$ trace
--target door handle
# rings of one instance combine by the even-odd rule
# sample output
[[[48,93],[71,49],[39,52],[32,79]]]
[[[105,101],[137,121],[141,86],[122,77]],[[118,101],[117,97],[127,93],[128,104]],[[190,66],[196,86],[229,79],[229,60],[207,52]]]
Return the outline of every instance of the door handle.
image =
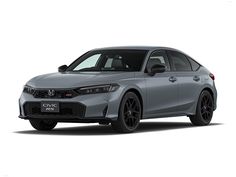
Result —
[[[177,80],[177,78],[173,76],[171,76],[170,78],[169,76],[169,81],[172,82],[178,81]]]
[[[200,77],[199,76],[195,76],[194,75],[193,80],[197,82],[200,81]]]

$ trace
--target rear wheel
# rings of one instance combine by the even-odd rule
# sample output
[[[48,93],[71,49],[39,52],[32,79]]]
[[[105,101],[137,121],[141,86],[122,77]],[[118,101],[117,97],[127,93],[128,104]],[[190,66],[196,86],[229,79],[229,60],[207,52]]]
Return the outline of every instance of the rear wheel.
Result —
[[[113,129],[119,132],[126,133],[132,132],[137,129],[138,126],[141,118],[142,113],[142,109],[140,101],[138,97],[135,93],[131,92],[129,92],[125,94],[121,102],[119,110],[119,116],[117,120],[111,123]]]
[[[37,130],[44,131],[52,130],[57,124],[57,122],[49,120],[29,120],[31,125],[33,125],[31,126]]]
[[[211,121],[213,114],[213,105],[214,105],[212,96],[211,95],[207,90],[204,90],[200,95],[197,106],[196,113],[195,115],[191,115],[190,118],[191,121],[193,125],[201,126],[206,125],[208,125]]]

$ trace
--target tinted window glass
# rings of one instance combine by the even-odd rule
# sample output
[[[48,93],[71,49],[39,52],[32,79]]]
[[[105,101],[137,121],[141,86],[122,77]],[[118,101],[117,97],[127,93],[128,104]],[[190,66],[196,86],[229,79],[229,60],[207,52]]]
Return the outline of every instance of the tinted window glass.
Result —
[[[152,66],[157,64],[161,64],[165,66],[166,66],[166,70],[170,70],[170,68],[166,53],[163,51],[155,51],[157,52],[153,52],[149,58],[147,65],[147,68],[148,70],[151,69]]]
[[[198,63],[189,57],[188,58],[191,64],[193,71],[196,71],[200,66]]]
[[[145,50],[102,50],[100,51],[93,51],[89,52],[81,57],[71,64],[67,70],[68,71],[77,71],[81,72],[85,71],[140,71],[142,65],[146,55],[147,51]]]
[[[190,71],[192,70],[191,67],[190,63],[186,57],[184,57],[186,56],[178,52],[172,51],[170,51],[168,52],[173,64],[174,69],[177,71]]]
[[[108,68],[112,66],[113,60],[112,58],[108,59],[107,60],[104,67],[107,68]]]

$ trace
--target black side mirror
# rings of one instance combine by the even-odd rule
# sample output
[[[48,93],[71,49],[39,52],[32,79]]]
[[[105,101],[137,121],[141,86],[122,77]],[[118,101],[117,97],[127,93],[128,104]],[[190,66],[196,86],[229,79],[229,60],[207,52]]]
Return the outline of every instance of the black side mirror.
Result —
[[[58,68],[58,72],[63,72],[69,67],[67,65],[63,65],[59,67]]]
[[[154,65],[153,65],[148,73],[150,76],[153,76],[157,73],[162,73],[166,71],[166,67],[164,65],[160,64],[156,64]]]

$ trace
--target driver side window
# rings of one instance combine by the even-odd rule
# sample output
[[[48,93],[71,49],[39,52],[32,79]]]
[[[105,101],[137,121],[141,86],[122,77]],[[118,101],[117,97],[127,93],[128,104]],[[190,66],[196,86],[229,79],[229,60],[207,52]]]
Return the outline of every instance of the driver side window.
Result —
[[[155,64],[160,64],[165,66],[166,67],[166,71],[169,71],[170,69],[170,67],[167,56],[165,52],[166,51],[156,51],[152,53],[149,58],[147,65],[147,70],[150,70],[152,66],[157,65]]]

